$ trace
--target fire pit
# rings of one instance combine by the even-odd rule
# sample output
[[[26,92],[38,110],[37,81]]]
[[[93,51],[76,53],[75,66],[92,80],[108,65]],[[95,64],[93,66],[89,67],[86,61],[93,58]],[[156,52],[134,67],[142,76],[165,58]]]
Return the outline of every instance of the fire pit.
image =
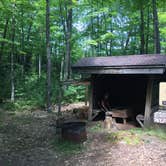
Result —
[[[78,143],[84,142],[87,138],[86,127],[86,123],[84,122],[66,122],[62,124],[62,137],[65,141],[66,140]]]

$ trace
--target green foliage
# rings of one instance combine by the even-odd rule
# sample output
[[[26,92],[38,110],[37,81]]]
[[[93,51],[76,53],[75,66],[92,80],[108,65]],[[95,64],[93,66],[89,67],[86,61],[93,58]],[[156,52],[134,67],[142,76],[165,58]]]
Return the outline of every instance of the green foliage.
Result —
[[[44,107],[45,89],[45,76],[38,78],[38,75],[34,74],[26,77],[25,80],[24,84],[19,85],[18,91],[16,93],[17,99],[18,97],[17,105],[23,108],[28,109],[30,107],[36,107],[34,106]]]
[[[64,91],[64,95],[63,102],[66,103],[70,103],[74,102],[85,101],[85,87],[83,86],[70,86]]]
[[[88,40],[86,43],[89,45],[97,46],[98,45],[97,41],[93,40]]]
[[[106,42],[112,39],[114,36],[111,32],[109,32],[105,33],[103,36],[102,34],[99,40],[102,42]]]
[[[0,105],[0,107],[4,109],[5,110],[12,111],[10,112],[17,111],[24,111],[24,110],[28,111],[32,111],[32,110],[40,107],[44,107],[43,103],[42,102],[38,102],[40,101],[36,98],[35,100],[33,99],[34,100],[21,99],[23,100],[19,99],[18,99],[14,102],[6,102]]]
[[[65,28],[68,10],[72,8],[72,36],[70,40],[71,44],[71,65],[79,59],[85,56],[118,55],[125,54],[140,54],[140,10],[143,6],[144,14],[144,35],[148,46],[147,53],[154,53],[154,45],[152,7],[151,1],[130,1],[100,0],[96,1],[84,0],[79,1],[75,0],[72,0],[72,6],[69,1],[55,0],[50,2],[50,40],[51,46],[52,76],[52,102],[57,104],[58,96],[60,75],[63,79],[65,65],[64,61],[66,52],[66,28]],[[42,0],[1,0],[0,3],[0,59],[0,101],[2,100],[8,104],[5,105],[11,109],[30,109],[37,106],[44,107],[45,103],[46,90],[46,57],[45,34],[45,8],[46,2]],[[165,27],[166,23],[165,1],[158,1],[158,10],[161,45],[161,52],[165,54],[166,48],[166,31]],[[77,87],[71,86],[65,90],[64,94],[63,103],[69,103],[85,100],[84,87]],[[14,54],[14,73],[15,95],[15,103],[9,103],[11,92],[11,45],[14,44],[13,56]],[[39,77],[39,54],[41,59],[41,77]],[[14,43],[12,41],[11,35],[14,34]],[[13,26],[13,19],[14,18],[15,23]]]
[[[8,77],[10,74],[10,69],[8,65],[2,65],[0,62],[0,79],[3,81],[0,81],[0,99],[3,99],[4,100],[10,97],[10,78]]]

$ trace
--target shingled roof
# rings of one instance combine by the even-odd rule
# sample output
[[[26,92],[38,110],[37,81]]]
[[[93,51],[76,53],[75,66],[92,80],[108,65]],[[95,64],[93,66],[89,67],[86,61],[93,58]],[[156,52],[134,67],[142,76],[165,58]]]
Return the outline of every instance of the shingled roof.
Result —
[[[91,57],[83,58],[77,62],[77,63],[72,66],[72,69],[75,71],[83,72],[90,73],[98,73],[97,70],[104,69],[111,69],[120,68],[127,69],[136,68],[134,69],[141,68],[150,68],[148,69],[156,68],[158,67],[163,69],[162,72],[162,74],[165,70],[166,62],[166,55],[154,54],[146,54],[144,55],[134,55],[116,56],[98,57]],[[94,71],[95,68],[95,72]],[[110,72],[111,74],[111,71]]]
[[[134,55],[120,56],[116,56],[98,57],[93,57],[83,58],[80,60],[74,65],[73,64],[74,69],[76,67],[115,67],[132,66],[136,66],[157,65],[166,65],[166,55],[159,55],[155,54],[149,55],[151,54],[148,54],[144,55]]]

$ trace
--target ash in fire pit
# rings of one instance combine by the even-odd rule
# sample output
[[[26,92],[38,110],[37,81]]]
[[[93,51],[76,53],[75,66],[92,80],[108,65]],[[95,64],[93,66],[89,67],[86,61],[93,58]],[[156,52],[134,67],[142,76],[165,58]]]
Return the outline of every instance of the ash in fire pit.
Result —
[[[65,141],[66,140],[78,143],[86,141],[87,137],[86,128],[86,123],[84,122],[66,122],[62,124],[62,137]]]

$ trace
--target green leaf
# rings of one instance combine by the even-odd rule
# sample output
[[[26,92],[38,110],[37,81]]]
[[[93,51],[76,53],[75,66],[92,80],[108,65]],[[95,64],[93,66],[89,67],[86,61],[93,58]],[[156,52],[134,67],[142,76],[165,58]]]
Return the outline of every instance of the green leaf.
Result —
[[[98,44],[96,40],[88,40],[86,43],[86,44],[91,45],[97,46]]]
[[[109,40],[113,38],[114,37],[113,33],[109,32],[108,32],[103,35],[102,36],[101,34],[100,41],[103,41],[104,42]]]

